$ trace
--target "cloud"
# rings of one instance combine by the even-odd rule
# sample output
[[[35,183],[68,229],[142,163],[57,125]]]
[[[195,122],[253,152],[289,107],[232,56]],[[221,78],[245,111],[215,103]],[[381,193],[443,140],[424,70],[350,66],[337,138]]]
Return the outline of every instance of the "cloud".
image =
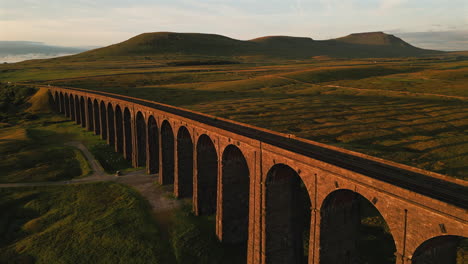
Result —
[[[380,9],[382,10],[386,10],[393,9],[400,6],[406,2],[406,0],[382,0],[380,3]]]
[[[268,35],[283,35],[304,36],[320,39],[339,37],[353,32],[381,31],[386,28],[401,28],[401,32],[445,31],[456,25],[458,31],[464,24],[468,22],[466,14],[466,0],[452,0],[454,5],[430,0],[423,5],[414,1],[402,0],[262,0],[124,0],[78,0],[74,1],[52,0],[18,0],[12,1],[0,0],[4,2],[0,8],[0,24],[1,38],[5,40],[31,40],[66,46],[91,45],[107,45],[119,42],[144,32],[165,31],[215,33],[239,39],[247,39]]]

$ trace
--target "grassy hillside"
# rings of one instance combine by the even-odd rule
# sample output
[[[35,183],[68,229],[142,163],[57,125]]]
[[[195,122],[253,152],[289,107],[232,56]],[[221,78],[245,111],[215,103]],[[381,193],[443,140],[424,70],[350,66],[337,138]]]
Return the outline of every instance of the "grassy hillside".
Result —
[[[3,107],[8,110],[1,114],[0,139],[0,183],[58,181],[87,176],[93,172],[84,156],[79,149],[67,145],[68,143],[77,141],[85,144],[108,172],[113,173],[117,170],[124,170],[130,168],[131,164],[113,151],[111,147],[105,144],[94,134],[85,130],[62,117],[51,113],[50,99],[47,89],[42,89],[33,94],[36,90],[28,86],[0,86],[0,92],[8,96],[3,97]]]
[[[187,33],[158,32],[142,34],[120,43],[106,47],[86,52],[71,57],[78,59],[90,59],[120,56],[156,56],[160,59],[163,58],[191,56],[209,56],[226,57],[247,56],[289,58],[309,58],[315,56],[350,57],[389,57],[418,56],[432,54],[433,52],[417,48],[393,36],[382,33],[367,33],[353,34],[347,37],[332,40],[320,41],[315,41],[310,38],[279,36],[262,37],[247,41],[236,40],[224,36],[211,34]]]
[[[249,43],[214,34],[183,33],[161,32],[155,33],[146,33],[139,35],[121,43],[115,44],[108,47],[98,49],[86,52],[79,55],[76,57],[84,57],[88,56],[92,57],[107,56],[147,55],[164,54],[197,54],[219,56],[228,56],[244,52],[250,47]]]
[[[148,203],[132,189],[115,183],[100,183],[74,186],[67,186],[13,189],[0,189],[0,209],[3,213],[0,216],[0,263],[161,263],[169,263],[168,248],[168,243],[160,239],[160,231],[152,219]]]
[[[402,47],[414,47],[409,44],[405,42],[401,39],[392,35],[386,34],[382,32],[371,32],[367,33],[354,33],[347,36],[334,39],[338,42],[350,43],[351,44],[370,45]]]

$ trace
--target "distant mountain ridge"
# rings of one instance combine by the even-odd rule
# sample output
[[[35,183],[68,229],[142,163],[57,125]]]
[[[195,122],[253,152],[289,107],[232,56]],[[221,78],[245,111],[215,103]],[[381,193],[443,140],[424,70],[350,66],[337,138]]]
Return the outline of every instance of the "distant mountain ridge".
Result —
[[[0,55],[15,55],[19,54],[42,53],[46,54],[53,53],[77,53],[82,52],[87,50],[84,48],[66,47],[47,45],[43,43],[39,42],[27,41],[0,41]]]
[[[91,48],[62,47],[58,46],[47,45],[43,43],[39,42],[27,41],[0,41],[0,63],[7,62],[16,62],[33,59],[39,59],[48,58],[67,55],[75,54],[91,49]]]
[[[225,57],[240,56],[262,56],[288,58],[308,58],[316,56],[347,57],[397,57],[418,56],[439,53],[439,51],[426,50],[415,47],[396,37],[382,32],[356,33],[345,37],[327,40],[315,40],[305,37],[275,36],[268,36],[245,41],[214,34],[188,33],[160,32],[141,34],[123,42],[77,55],[77,57],[137,56],[165,55],[163,54],[180,55],[221,56]]]
[[[189,60],[200,57],[214,59],[229,60],[239,58],[270,58],[293,59],[304,59],[321,56],[340,58],[366,58],[399,57],[415,57],[442,53],[442,51],[429,50],[417,48],[397,37],[381,32],[355,33],[344,37],[327,40],[317,40],[307,37],[275,36],[268,36],[247,40],[239,40],[216,34],[164,32],[142,33],[122,42],[105,47],[87,51],[66,58],[74,60],[104,60],[116,57],[131,57],[135,56],[156,57],[166,60]],[[48,50],[46,45],[38,45]]]

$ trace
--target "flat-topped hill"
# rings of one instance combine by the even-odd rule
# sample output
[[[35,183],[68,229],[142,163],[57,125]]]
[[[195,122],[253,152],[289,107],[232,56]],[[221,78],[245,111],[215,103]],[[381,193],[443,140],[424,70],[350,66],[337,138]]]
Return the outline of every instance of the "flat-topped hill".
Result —
[[[157,32],[155,33],[146,33],[138,35],[126,41],[106,47],[86,52],[82,55],[111,55],[115,56],[124,55],[139,55],[170,54],[192,54],[215,55],[230,55],[235,54],[248,47],[248,42],[232,39],[224,36],[213,34],[187,33]]]
[[[382,33],[384,32],[368,32],[366,33],[354,33],[347,36],[335,39],[336,41],[350,44],[367,45],[393,46],[394,47],[408,47],[415,48],[415,47],[406,42],[399,38],[393,35]]]
[[[425,50],[413,46],[394,36],[379,32],[353,34],[341,38],[317,41],[307,37],[273,36],[263,37],[245,41],[233,39],[225,36],[212,34],[161,32],[141,34],[123,42],[83,53],[72,57],[77,58],[101,58],[119,56],[143,56],[168,55],[181,57],[188,56],[232,57],[247,56],[254,56],[276,58],[301,59],[317,56],[324,56],[350,58],[357,57],[397,57],[420,56],[438,53],[438,51]]]

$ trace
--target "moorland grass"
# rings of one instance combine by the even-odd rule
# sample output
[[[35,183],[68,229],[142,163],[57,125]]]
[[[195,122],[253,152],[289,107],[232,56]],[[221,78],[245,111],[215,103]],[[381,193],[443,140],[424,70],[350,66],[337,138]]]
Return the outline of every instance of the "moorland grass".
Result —
[[[152,100],[203,112],[342,147],[459,178],[467,178],[468,148],[466,134],[468,105],[467,100],[442,97],[437,95],[466,96],[468,77],[468,59],[453,55],[422,58],[365,59],[309,59],[297,61],[279,60],[254,61],[247,58],[239,59],[245,63],[230,65],[210,65],[169,67],[163,65],[169,59],[162,57],[158,60],[135,58],[128,61],[114,57],[114,64],[98,59],[94,61],[47,60],[40,63],[51,74],[65,69],[78,72],[86,68],[99,70],[100,76],[93,76],[90,71],[69,79],[50,76],[46,83],[99,90]],[[5,69],[0,78],[7,77],[17,71],[38,71],[35,63],[26,63],[19,68],[14,65],[0,66]],[[45,79],[30,76],[32,82]],[[424,95],[410,93],[424,93],[436,95]]]
[[[0,263],[133,263],[171,263],[168,254],[170,250],[168,243],[160,239],[160,232],[151,215],[149,205],[140,195],[130,188],[114,183],[99,183],[70,186],[10,189],[0,189],[0,196],[0,235]]]

